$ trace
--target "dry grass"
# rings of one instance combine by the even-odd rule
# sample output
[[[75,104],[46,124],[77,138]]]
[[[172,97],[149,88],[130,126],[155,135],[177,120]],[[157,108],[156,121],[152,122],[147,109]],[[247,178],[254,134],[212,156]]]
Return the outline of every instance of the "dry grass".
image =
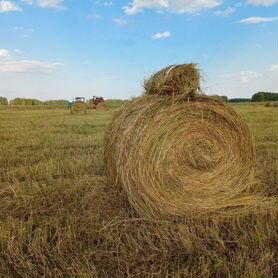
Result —
[[[276,211],[269,209],[260,209],[231,218],[227,216],[210,218],[202,217],[198,221],[189,219],[183,223],[171,223],[140,219],[130,206],[125,193],[117,190],[108,182],[104,173],[103,154],[103,138],[106,127],[110,123],[114,110],[101,113],[91,110],[83,117],[71,117],[68,110],[22,110],[0,109],[0,141],[0,277],[193,277],[235,277],[239,278],[274,277],[277,259]],[[265,196],[276,197],[277,177],[277,111],[273,108],[266,108],[262,105],[235,105],[234,108],[244,117],[254,134],[257,154],[257,175],[263,182],[258,184],[258,188]]]

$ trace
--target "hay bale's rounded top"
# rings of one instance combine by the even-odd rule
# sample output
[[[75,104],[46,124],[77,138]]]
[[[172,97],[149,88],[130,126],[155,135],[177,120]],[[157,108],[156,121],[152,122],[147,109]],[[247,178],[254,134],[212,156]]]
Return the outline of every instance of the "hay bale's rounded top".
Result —
[[[169,66],[156,73],[149,78],[145,80],[144,85],[145,90],[145,94],[150,95],[166,95],[171,96],[180,95],[184,96],[195,97],[198,93],[200,88],[200,84],[201,76],[196,64],[187,64],[175,65]]]

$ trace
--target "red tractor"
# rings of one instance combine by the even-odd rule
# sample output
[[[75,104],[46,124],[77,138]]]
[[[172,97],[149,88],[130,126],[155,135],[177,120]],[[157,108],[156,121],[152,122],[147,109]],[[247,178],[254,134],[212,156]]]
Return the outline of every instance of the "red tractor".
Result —
[[[98,109],[96,108],[104,106],[104,102],[105,102],[103,97],[99,97],[93,96],[92,107],[94,109]]]

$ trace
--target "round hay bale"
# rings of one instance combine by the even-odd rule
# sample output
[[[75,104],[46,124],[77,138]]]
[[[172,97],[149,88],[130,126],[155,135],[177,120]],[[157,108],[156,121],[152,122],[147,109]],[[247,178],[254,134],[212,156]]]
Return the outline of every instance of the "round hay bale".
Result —
[[[270,102],[266,102],[264,106],[267,107],[272,107],[272,103]]]
[[[86,114],[87,112],[87,110],[86,103],[81,101],[75,101],[72,106],[71,109],[71,114],[75,114],[79,115],[82,114]]]
[[[144,85],[147,95],[163,95],[174,96],[181,95],[185,96],[194,97],[200,93],[200,83],[201,77],[196,64],[183,64],[181,65],[175,65],[169,66],[156,73],[149,78],[145,80]]]
[[[98,111],[103,111],[107,110],[107,108],[105,102],[100,102],[102,103],[97,104],[96,109]]]
[[[247,126],[240,116],[230,107],[221,102],[205,96],[198,96],[193,100],[188,101],[188,96],[174,98],[170,96],[152,95],[146,95],[133,101],[120,110],[115,116],[107,133],[105,144],[105,160],[108,177],[112,183],[120,185],[124,188],[131,203],[140,216],[147,218],[169,218],[182,217],[192,214],[204,214],[247,205],[252,201],[252,187],[255,183],[255,154],[253,138]]]

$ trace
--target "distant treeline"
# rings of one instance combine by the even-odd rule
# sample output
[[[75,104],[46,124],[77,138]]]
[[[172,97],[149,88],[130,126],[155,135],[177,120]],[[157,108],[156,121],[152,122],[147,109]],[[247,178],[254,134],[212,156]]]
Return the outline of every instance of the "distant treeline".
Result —
[[[68,106],[69,102],[68,100],[53,100],[41,101],[36,99],[20,98],[16,98],[12,100],[11,100],[9,104],[12,105],[41,105],[60,106]],[[8,101],[6,98],[2,97],[0,97],[0,103],[3,105],[8,105]],[[3,98],[3,102],[2,100]]]
[[[228,99],[228,97],[226,96],[214,95],[210,95],[210,97],[215,99],[218,100],[225,102],[235,103],[244,102],[251,102],[251,99],[249,98],[236,98]]]
[[[256,102],[269,101],[277,101],[278,99],[278,93],[266,92],[259,92],[255,94],[252,97],[252,102]]]
[[[251,99],[249,98],[232,98],[234,99],[229,99],[229,102],[232,103],[247,102],[251,102]]]
[[[10,101],[10,105],[43,105],[43,101],[40,101],[36,99],[19,98],[16,98]]]
[[[278,101],[278,93],[268,92],[259,92],[254,94],[251,98],[234,98],[230,99],[226,96],[215,95],[211,95],[212,98],[225,102],[235,103],[250,102],[259,102]],[[0,105],[38,105],[61,106],[67,106],[69,105],[69,101],[64,99],[58,100],[53,100],[41,101],[36,99],[22,98],[16,98],[8,102],[8,98],[0,96]],[[106,100],[106,103],[109,107],[114,108],[118,107],[128,102],[128,100],[112,99],[108,100]],[[91,106],[92,102],[91,98],[87,102],[87,106]]]
[[[44,102],[44,105],[55,105],[59,106],[57,105],[64,106],[68,106],[69,102],[70,101],[66,100],[60,99],[62,100],[49,100]]]
[[[120,107],[123,105],[128,103],[129,101],[129,100],[113,99],[109,99],[105,101],[106,105],[111,108],[115,108]]]
[[[259,102],[274,101],[278,101],[278,93],[268,92],[259,92],[255,94],[250,98],[236,98],[228,99],[228,97],[226,96],[212,95],[211,97],[216,99],[221,100],[225,102],[235,103],[250,102]]]
[[[12,105],[16,106],[25,105],[39,105],[58,106],[68,106],[70,101],[61,99],[62,100],[53,100],[41,101],[37,99],[21,98],[16,98],[8,102],[8,99],[5,97],[1,97],[0,95],[0,105]],[[105,101],[107,106],[112,108],[116,108],[130,101],[126,100],[116,99],[109,99]],[[93,99],[86,100],[86,104],[90,107],[92,106]]]

